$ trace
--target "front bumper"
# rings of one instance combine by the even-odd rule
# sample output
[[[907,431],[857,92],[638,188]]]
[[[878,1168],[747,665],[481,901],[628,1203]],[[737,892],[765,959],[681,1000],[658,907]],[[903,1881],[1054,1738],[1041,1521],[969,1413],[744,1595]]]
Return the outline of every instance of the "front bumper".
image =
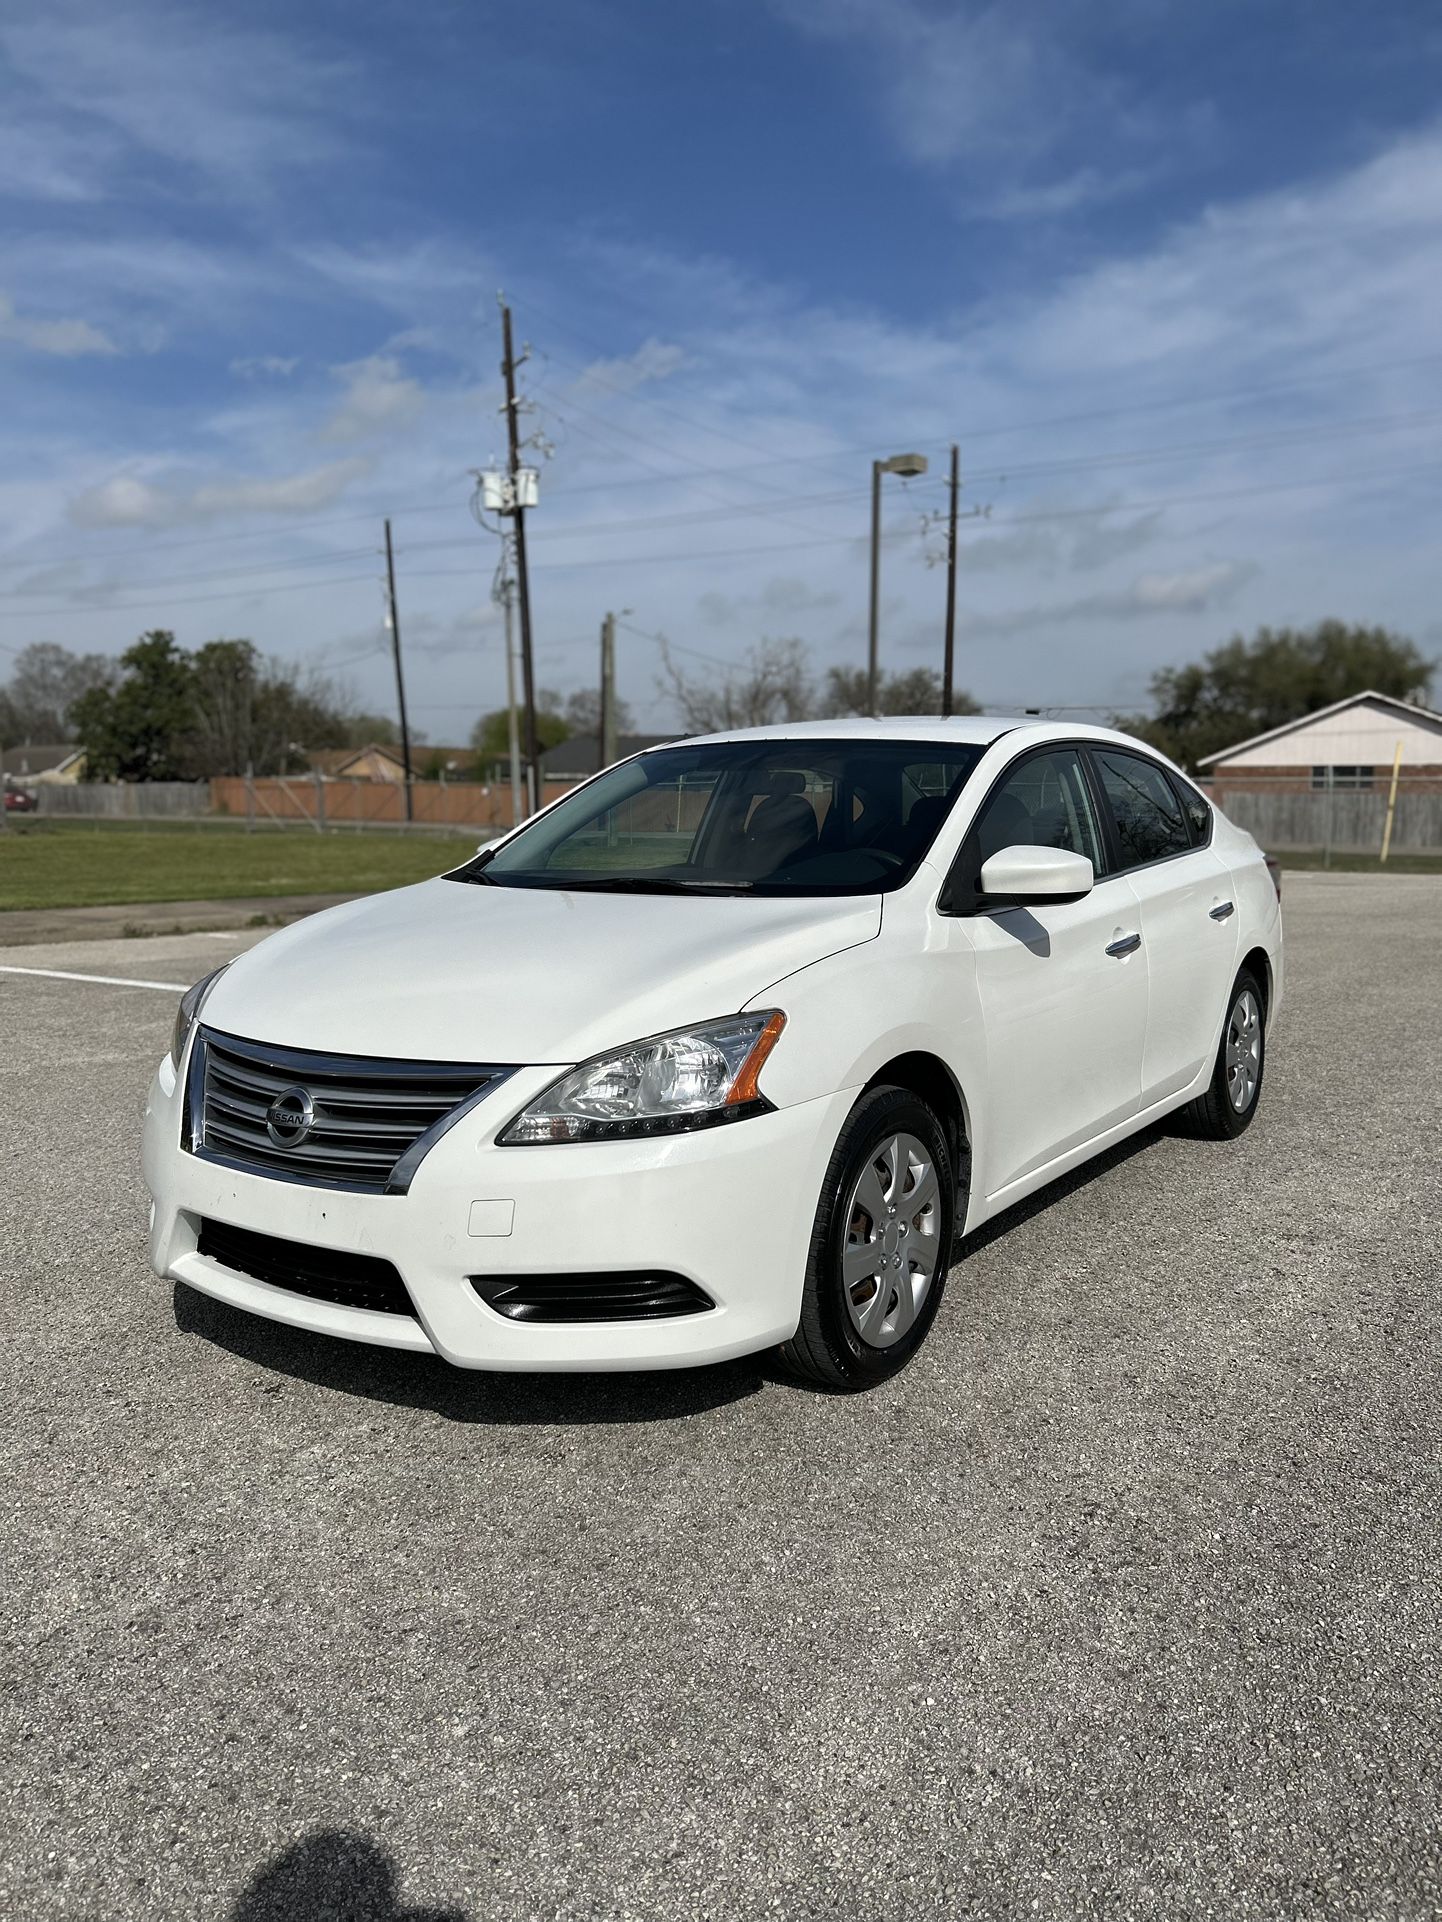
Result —
[[[846,1091],[720,1128],[642,1141],[497,1148],[491,1138],[557,1071],[553,1068],[518,1072],[439,1140],[422,1161],[406,1195],[357,1194],[244,1173],[194,1156],[180,1148],[183,1079],[165,1061],[152,1083],[145,1117],[143,1163],[153,1207],[149,1254],[155,1272],[270,1319],[359,1341],[432,1352],[459,1366],[488,1370],[569,1372],[663,1368],[719,1361],[783,1342],[796,1329],[809,1242],[826,1166],[855,1093]],[[716,1305],[705,1312],[654,1321],[556,1324],[512,1321],[485,1305],[468,1277],[630,1272],[668,1270],[695,1282]],[[418,1319],[331,1304],[257,1281],[197,1251],[204,1218],[313,1246],[382,1257],[397,1267]]]

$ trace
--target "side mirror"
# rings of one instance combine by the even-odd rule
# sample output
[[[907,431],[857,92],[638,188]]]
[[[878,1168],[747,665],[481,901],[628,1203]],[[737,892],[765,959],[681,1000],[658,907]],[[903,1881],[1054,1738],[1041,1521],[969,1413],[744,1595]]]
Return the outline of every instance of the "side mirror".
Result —
[[[1018,844],[999,851],[984,861],[979,876],[981,894],[989,899],[996,896],[995,905],[1021,905],[1031,901],[1062,901],[1080,899],[1090,892],[1094,883],[1093,864],[1085,857],[1067,850]]]

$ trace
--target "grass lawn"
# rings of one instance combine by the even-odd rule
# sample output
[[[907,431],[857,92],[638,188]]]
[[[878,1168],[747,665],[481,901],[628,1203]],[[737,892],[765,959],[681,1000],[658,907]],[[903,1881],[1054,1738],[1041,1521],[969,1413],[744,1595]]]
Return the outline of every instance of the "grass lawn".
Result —
[[[356,831],[260,830],[249,834],[242,827],[43,821],[20,823],[12,817],[9,832],[0,837],[0,910],[376,891],[431,877],[466,860],[481,837]]]
[[[1349,872],[1430,874],[1442,877],[1442,854],[1391,853],[1384,868],[1376,854],[1333,852],[1328,863],[1321,850],[1289,851],[1269,848],[1267,852],[1274,853],[1284,870],[1321,870],[1328,865],[1332,871]]]

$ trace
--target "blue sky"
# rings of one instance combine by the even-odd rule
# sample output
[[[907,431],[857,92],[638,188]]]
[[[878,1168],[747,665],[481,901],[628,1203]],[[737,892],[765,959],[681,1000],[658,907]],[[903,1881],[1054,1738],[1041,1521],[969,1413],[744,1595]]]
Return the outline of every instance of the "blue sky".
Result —
[[[938,658],[943,579],[927,560],[947,442],[960,441],[973,520],[963,536],[959,679],[990,704],[1136,705],[1152,671],[1265,621],[1384,619],[1442,652],[1435,563],[1441,458],[1442,20],[1430,4],[1267,3],[931,4],[929,0],[693,0],[688,4],[326,4],[235,7],[48,1],[0,17],[0,651],[38,639],[118,653],[142,626],[171,625],[188,645],[225,632],[343,679],[363,705],[390,702],[378,585],[380,517],[393,513],[413,698],[431,739],[461,738],[505,682],[490,581],[496,546],[468,517],[469,471],[501,453],[495,290],[505,286],[530,343],[528,427],[552,443],[532,545],[539,679],[562,690],[592,679],[600,615],[623,606],[622,687],[643,720],[665,724],[654,634],[667,633],[697,673],[739,658],[763,636],[803,636],[820,666],[864,658],[869,457],[917,445],[933,461],[927,481],[889,488],[883,590],[885,658],[902,667]]]

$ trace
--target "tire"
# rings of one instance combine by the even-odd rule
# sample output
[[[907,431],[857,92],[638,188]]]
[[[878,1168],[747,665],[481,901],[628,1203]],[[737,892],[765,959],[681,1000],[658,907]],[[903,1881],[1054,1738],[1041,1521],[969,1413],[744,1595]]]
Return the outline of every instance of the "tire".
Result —
[[[940,1305],[952,1251],[955,1222],[955,1185],[945,1131],[934,1111],[914,1093],[895,1086],[867,1090],[850,1113],[830,1160],[817,1207],[797,1332],[780,1350],[781,1360],[794,1374],[839,1390],[863,1390],[895,1375],[920,1348]],[[910,1213],[906,1204],[921,1194],[925,1204]]]
[[[1211,1082],[1205,1093],[1190,1103],[1184,1112],[1193,1132],[1204,1139],[1231,1140],[1238,1137],[1251,1125],[1260,1098],[1265,1070],[1265,1002],[1260,985],[1250,969],[1242,969],[1233,985]]]

